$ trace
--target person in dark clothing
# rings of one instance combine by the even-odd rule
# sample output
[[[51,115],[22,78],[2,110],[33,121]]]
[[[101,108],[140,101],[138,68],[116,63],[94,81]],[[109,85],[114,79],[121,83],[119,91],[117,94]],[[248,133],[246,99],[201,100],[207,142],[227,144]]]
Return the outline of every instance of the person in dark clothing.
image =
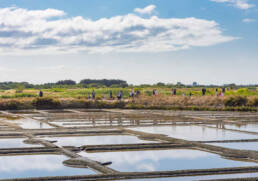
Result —
[[[140,91],[138,89],[135,94],[136,97],[140,96]]]
[[[153,89],[152,94],[154,97],[156,93],[155,89]]]
[[[190,98],[192,96],[192,92],[190,92],[189,94]]]
[[[225,88],[223,86],[222,91],[222,96],[226,95],[225,94]]]
[[[110,89],[109,95],[110,99],[113,99],[113,95],[111,90]]]
[[[92,94],[92,99],[95,99],[95,91],[93,89]]]
[[[122,91],[119,91],[118,95],[117,96],[118,100],[121,100],[122,98]]]
[[[131,92],[131,97],[134,98],[135,97],[135,93],[133,88]]]
[[[43,93],[40,89],[39,96],[39,97],[43,97]]]
[[[176,89],[173,90],[173,95],[176,95]]]
[[[120,91],[121,100],[123,97],[123,93],[124,92]]]
[[[205,96],[206,92],[206,88],[202,88],[202,96]]]

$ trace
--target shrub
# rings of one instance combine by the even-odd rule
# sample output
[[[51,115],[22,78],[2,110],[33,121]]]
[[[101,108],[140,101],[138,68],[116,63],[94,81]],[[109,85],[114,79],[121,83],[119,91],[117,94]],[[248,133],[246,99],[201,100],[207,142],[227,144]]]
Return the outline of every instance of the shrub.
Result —
[[[253,97],[255,98],[249,98],[248,103],[249,106],[258,107],[258,97]]]
[[[3,99],[5,99],[14,98],[10,95],[2,95],[1,98]]]
[[[13,95],[3,95],[0,97],[4,99],[17,98],[32,97],[37,97],[37,94],[25,93],[16,93]]]
[[[147,91],[144,91],[144,94],[148,96],[152,96],[153,92],[149,90],[145,90]]]
[[[17,93],[13,96],[16,98],[25,97],[37,97],[37,94],[25,93]]]
[[[224,105],[226,106],[230,106],[234,107],[239,106],[245,106],[247,103],[248,99],[246,97],[238,96],[233,96],[226,98],[224,101]]]
[[[253,106],[258,107],[258,98],[256,97],[253,101],[252,107]]]
[[[51,91],[56,92],[65,92],[67,90],[64,88],[52,88]]]
[[[3,110],[16,110],[22,107],[22,103],[20,101],[14,100],[10,100],[6,101],[1,101],[0,104],[0,109]]]
[[[46,97],[40,97],[42,98],[38,98],[34,99],[32,103],[34,107],[35,106],[38,109],[51,109],[60,108],[61,104],[60,101],[52,98]]]

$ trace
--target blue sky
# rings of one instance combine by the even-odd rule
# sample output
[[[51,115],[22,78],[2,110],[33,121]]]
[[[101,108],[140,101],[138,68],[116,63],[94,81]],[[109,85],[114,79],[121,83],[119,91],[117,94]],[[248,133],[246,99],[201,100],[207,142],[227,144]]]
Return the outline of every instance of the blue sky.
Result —
[[[160,82],[175,83],[179,81],[189,84],[195,81],[206,84],[221,84],[234,82],[240,84],[258,84],[258,2],[254,0],[149,0],[77,0],[73,1],[61,0],[0,0],[0,81],[27,81],[35,83],[52,82],[62,79],[73,79],[78,81],[84,78],[115,78],[124,79],[133,84],[152,83]]]

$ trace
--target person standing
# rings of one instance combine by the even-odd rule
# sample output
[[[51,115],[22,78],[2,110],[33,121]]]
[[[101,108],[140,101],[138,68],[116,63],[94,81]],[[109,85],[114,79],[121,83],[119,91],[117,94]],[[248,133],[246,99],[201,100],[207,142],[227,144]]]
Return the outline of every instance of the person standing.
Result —
[[[40,90],[39,95],[39,97],[43,97],[43,92],[44,91]]]
[[[173,94],[174,95],[176,95],[176,89],[174,89]]]
[[[135,94],[136,97],[139,97],[141,93],[140,92],[138,89]]]
[[[155,96],[159,95],[158,94],[158,91],[156,89],[155,91]]]
[[[130,93],[132,98],[134,98],[135,94],[134,89],[132,89],[131,93]]]
[[[122,98],[122,91],[119,91],[118,95],[117,96],[118,100],[121,100]]]
[[[205,96],[206,92],[206,88],[202,88],[202,96]]]
[[[109,98],[112,99],[113,99],[113,97],[112,90],[110,90],[109,94]]]
[[[95,91],[93,89],[92,94],[92,99],[95,99]]]
[[[218,98],[218,88],[216,88],[216,95]]]
[[[225,87],[223,87],[222,90],[222,96],[226,95],[225,94]]]
[[[120,94],[121,100],[123,97],[123,93],[121,89]]]

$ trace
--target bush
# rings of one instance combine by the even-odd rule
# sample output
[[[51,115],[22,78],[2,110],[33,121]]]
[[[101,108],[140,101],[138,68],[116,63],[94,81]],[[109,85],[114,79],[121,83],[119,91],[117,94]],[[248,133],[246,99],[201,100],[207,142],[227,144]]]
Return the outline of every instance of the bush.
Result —
[[[2,95],[1,97],[2,99],[6,99],[13,98],[13,96],[9,95]]]
[[[46,97],[41,97],[43,98],[38,98],[34,99],[32,103],[34,107],[35,106],[38,109],[53,109],[60,108],[61,106],[61,105],[60,101],[55,99]]]
[[[235,107],[240,106],[245,106],[247,103],[248,99],[246,97],[238,96],[233,96],[226,98],[224,101],[224,105],[227,106]]]
[[[147,91],[144,91],[144,94],[148,96],[152,96],[153,92],[149,90],[145,90]]]
[[[64,88],[52,88],[51,91],[56,92],[65,92],[67,90]]]
[[[256,97],[253,101],[252,107],[253,106],[258,107],[258,98]]]
[[[17,110],[21,108],[22,107],[22,103],[16,100],[10,100],[6,101],[0,102],[0,109],[3,110]]]
[[[253,97],[255,98],[251,98],[248,100],[248,104],[249,106],[258,107],[258,97]]]
[[[37,94],[25,93],[17,93],[13,96],[16,98],[25,97],[37,97]]]
[[[37,94],[25,93],[17,93],[13,95],[3,95],[0,97],[4,99],[17,98],[32,97],[37,97]]]

